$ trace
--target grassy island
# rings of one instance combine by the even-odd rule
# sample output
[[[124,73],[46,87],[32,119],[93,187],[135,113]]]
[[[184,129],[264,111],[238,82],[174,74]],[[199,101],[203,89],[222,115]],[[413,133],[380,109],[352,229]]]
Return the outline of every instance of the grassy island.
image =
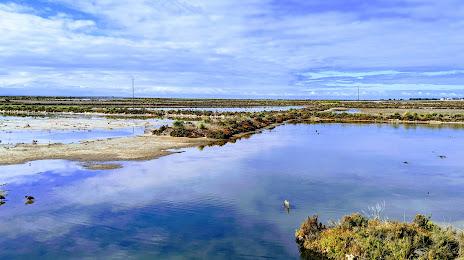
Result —
[[[300,254],[303,259],[461,259],[464,255],[464,233],[449,227],[443,228],[430,221],[430,216],[416,215],[412,224],[379,219],[370,220],[365,216],[357,213],[345,216],[338,224],[333,222],[327,227],[317,220],[319,216],[315,215],[302,223],[300,230],[296,230],[296,241],[299,246]]]
[[[284,111],[270,111],[253,113],[249,112],[227,112],[219,113],[220,116],[212,117],[207,114],[211,111],[198,111],[197,120],[202,120],[197,123],[177,121],[172,127],[166,126],[159,129],[153,130],[153,134],[160,135],[169,135],[175,137],[206,137],[216,139],[229,139],[234,136],[255,131],[263,128],[270,127],[284,123],[325,122],[356,123],[410,123],[414,124],[423,123],[464,123],[464,115],[458,114],[422,114],[405,112],[402,115],[397,112],[391,115],[378,115],[359,113],[341,113],[312,111],[306,107],[301,109],[291,109]],[[187,111],[183,111],[185,117]],[[192,117],[186,119],[192,121]]]

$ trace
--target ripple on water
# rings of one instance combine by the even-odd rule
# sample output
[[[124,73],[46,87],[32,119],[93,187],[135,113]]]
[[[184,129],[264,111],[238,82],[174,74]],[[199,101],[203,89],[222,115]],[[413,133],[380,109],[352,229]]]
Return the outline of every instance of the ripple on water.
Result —
[[[299,255],[294,239],[294,232],[307,217],[317,214],[323,222],[354,212],[368,211],[368,207],[385,202],[385,213],[390,219],[411,220],[416,213],[433,214],[431,219],[440,222],[444,219],[457,226],[464,224],[464,213],[456,206],[464,202],[462,173],[464,169],[463,152],[463,129],[382,125],[342,124],[283,125],[282,126],[221,147],[189,148],[184,152],[149,161],[119,162],[125,167],[109,170],[88,170],[79,163],[60,160],[42,160],[20,165],[0,166],[0,183],[8,183],[0,190],[9,190],[6,203],[0,206],[1,227],[0,232],[0,258],[62,258],[64,252],[75,258],[93,257],[100,258],[203,258],[221,259],[260,258],[297,259]],[[35,196],[35,204],[25,205],[24,195]],[[283,200],[291,202],[289,214],[284,207]],[[443,160],[437,154],[447,156]]]

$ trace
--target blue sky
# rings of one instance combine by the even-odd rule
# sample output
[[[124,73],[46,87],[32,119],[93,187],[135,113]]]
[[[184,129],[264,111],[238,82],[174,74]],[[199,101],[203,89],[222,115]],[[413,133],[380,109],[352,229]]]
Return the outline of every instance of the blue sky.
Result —
[[[356,99],[358,85],[363,99],[425,97],[464,97],[464,2],[460,0],[329,0],[325,1],[315,0],[150,0],[26,0],[10,1],[0,1],[0,95],[132,96],[131,77],[136,77],[136,96],[153,97],[260,98],[319,99]]]

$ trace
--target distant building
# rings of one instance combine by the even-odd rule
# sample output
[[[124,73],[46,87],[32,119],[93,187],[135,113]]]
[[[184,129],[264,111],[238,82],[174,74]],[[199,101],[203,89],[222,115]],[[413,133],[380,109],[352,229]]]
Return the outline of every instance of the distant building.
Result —
[[[459,100],[463,101],[464,99],[464,98],[456,98],[444,97],[439,99],[442,101],[459,101]]]

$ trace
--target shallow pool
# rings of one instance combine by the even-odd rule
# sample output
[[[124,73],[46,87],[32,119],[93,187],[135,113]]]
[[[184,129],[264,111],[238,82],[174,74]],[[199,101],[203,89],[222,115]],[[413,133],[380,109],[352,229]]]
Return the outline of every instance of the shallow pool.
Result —
[[[464,159],[464,132],[462,127],[405,125],[355,124],[289,124],[222,146],[184,149],[185,152],[149,161],[124,162],[121,169],[102,171],[87,170],[81,163],[62,160],[42,160],[18,165],[0,166],[0,187],[7,198],[0,207],[2,226],[0,230],[0,259],[108,258],[167,259],[191,258],[208,259],[299,259],[298,248],[294,241],[294,232],[308,215],[318,214],[323,223],[353,212],[369,212],[368,207],[386,203],[382,216],[410,222],[416,213],[433,214],[431,220],[463,228],[464,214],[460,207],[464,202]],[[26,204],[25,194],[36,197],[34,204]],[[290,213],[285,212],[283,200],[290,201]]]

